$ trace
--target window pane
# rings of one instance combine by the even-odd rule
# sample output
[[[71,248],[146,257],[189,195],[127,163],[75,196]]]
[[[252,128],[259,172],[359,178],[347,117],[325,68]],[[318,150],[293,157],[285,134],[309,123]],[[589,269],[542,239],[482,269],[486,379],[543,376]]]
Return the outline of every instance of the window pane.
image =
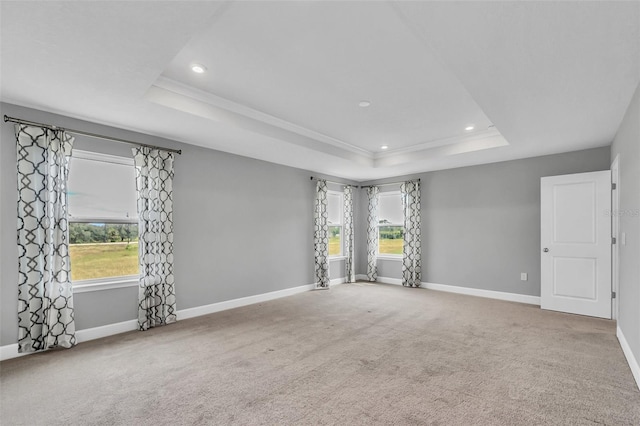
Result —
[[[343,198],[342,194],[328,193],[327,197],[328,207],[327,205],[328,213],[328,223],[337,225],[342,224],[343,210]]]
[[[138,275],[139,271],[138,264],[138,224],[75,223],[71,223],[69,228],[71,266],[72,281],[133,275]]]
[[[125,219],[129,218],[136,219],[137,215],[135,177],[135,169],[133,165],[116,164],[103,161],[97,161],[71,156],[68,185],[69,213],[69,219]]]
[[[401,255],[403,252],[403,240],[404,230],[402,226],[379,226],[379,254],[388,254]]]
[[[403,224],[403,217],[401,195],[398,193],[389,194],[381,193],[379,200],[379,224]]]
[[[342,226],[329,226],[329,256],[340,255],[342,254],[341,234]]]

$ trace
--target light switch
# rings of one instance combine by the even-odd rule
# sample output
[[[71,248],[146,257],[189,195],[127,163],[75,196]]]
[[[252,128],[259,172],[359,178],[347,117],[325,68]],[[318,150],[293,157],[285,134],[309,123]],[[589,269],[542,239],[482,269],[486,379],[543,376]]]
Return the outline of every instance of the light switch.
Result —
[[[528,277],[528,274],[523,272],[522,274],[521,272],[521,281],[527,281]]]
[[[626,234],[627,233],[623,232],[621,234],[621,243],[622,245],[626,245]]]

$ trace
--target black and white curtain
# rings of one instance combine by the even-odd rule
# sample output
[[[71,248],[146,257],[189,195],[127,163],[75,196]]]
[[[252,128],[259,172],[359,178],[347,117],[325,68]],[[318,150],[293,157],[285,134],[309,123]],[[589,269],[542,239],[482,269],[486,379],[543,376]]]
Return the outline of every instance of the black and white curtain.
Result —
[[[353,211],[354,213],[353,204],[353,188],[350,186],[345,186],[344,191],[344,241],[345,263],[345,277],[347,283],[351,283],[355,282],[354,253],[354,222]]]
[[[402,265],[402,282],[403,286],[418,287],[421,285],[421,229],[420,224],[421,220],[420,216],[421,212],[420,197],[420,180],[414,180],[402,183],[400,188],[402,197],[404,220],[403,264]]]
[[[368,204],[367,233],[367,277],[368,281],[377,281],[377,262],[378,240],[378,218],[379,196],[379,187],[375,186],[371,186],[367,188]]]
[[[328,254],[328,232],[327,189],[327,185],[325,180],[318,179],[316,185],[316,189],[314,211],[314,248],[316,288],[328,288],[330,284]]]
[[[152,327],[176,322],[176,305],[173,263],[173,218],[172,185],[174,174],[173,164],[175,155],[171,152],[145,147],[135,147],[133,151],[136,172],[137,206],[139,221],[139,260],[140,272],[138,321],[140,330],[146,330]]]
[[[65,132],[18,124],[15,129],[17,143],[18,219],[17,237],[18,249],[18,352],[23,353],[44,350],[55,347],[71,347],[76,344],[73,303],[73,295],[70,272],[67,183],[69,171],[69,161],[74,139]]]

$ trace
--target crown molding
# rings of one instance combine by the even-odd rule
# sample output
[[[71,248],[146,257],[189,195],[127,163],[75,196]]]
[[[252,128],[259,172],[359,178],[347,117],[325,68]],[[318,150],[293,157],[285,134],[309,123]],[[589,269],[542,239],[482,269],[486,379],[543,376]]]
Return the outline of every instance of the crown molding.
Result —
[[[494,127],[488,128],[490,129],[450,137],[437,139],[405,147],[389,150],[382,152],[377,152],[373,155],[375,160],[380,160],[388,157],[392,157],[397,155],[411,153],[428,150],[435,148],[467,142],[473,142],[498,137],[502,138],[502,134]]]
[[[383,157],[375,158],[373,167],[378,168],[391,167],[399,165],[423,160],[425,161],[485,150],[509,146],[509,144],[498,131],[494,134],[488,135],[481,135],[471,138],[453,138],[449,143],[440,145],[411,150],[399,150]]]
[[[331,145],[371,159],[374,157],[374,153],[325,134],[318,132],[258,110],[211,93],[163,76],[160,76],[153,85],[157,87],[207,104],[257,121],[313,139],[318,142]]]

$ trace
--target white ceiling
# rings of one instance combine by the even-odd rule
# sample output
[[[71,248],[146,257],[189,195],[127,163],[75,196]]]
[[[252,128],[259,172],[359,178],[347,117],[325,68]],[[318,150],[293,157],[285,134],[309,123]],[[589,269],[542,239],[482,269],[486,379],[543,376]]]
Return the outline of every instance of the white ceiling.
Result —
[[[640,2],[202,2],[3,2],[1,6],[1,100],[264,160],[357,180],[365,180],[609,145],[640,79]],[[195,61],[209,68],[200,76],[189,69]],[[357,106],[362,99],[372,102],[368,109]]]

